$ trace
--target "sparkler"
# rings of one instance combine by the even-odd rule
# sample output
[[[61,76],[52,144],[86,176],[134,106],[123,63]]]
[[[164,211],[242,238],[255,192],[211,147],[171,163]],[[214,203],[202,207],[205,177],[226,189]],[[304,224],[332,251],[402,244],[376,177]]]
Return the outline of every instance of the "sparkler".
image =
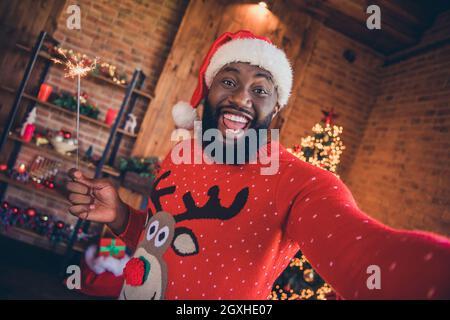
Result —
[[[92,61],[88,59],[85,55],[72,55],[69,59],[62,48],[57,47],[55,50],[58,55],[62,57],[62,59],[54,58],[50,59],[57,64],[61,64],[65,66],[65,77],[77,78],[77,103],[76,126],[76,141],[77,145],[76,152],[76,169],[80,168],[79,167],[79,137],[80,115],[80,100],[81,82],[81,78],[87,75],[90,71],[94,70],[97,64],[97,58]]]

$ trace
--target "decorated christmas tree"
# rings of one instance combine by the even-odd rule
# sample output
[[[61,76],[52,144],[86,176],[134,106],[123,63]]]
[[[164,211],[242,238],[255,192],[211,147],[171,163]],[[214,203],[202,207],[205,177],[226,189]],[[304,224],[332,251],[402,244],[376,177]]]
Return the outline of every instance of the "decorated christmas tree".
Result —
[[[312,128],[313,135],[301,139],[300,145],[296,145],[288,150],[300,159],[332,173],[339,177],[336,172],[337,166],[340,161],[340,157],[345,147],[340,137],[339,137],[344,128],[331,124],[337,116],[332,109],[331,111],[322,111],[325,117]],[[287,267],[276,281],[273,288],[271,296],[271,300],[287,300],[291,299],[298,300],[316,299],[323,300],[334,296],[332,289],[319,275],[312,267],[300,250]]]

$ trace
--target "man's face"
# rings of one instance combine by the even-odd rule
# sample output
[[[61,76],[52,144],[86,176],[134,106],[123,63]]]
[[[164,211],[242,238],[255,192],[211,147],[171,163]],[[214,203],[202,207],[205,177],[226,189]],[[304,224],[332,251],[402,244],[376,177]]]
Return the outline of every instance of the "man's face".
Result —
[[[263,69],[246,63],[232,63],[223,67],[217,74],[212,83],[206,100],[203,117],[203,129],[216,128],[221,132],[223,136],[227,135],[238,139],[243,136],[248,129],[267,129],[278,109],[277,101],[278,97],[276,88],[273,83],[271,74]]]

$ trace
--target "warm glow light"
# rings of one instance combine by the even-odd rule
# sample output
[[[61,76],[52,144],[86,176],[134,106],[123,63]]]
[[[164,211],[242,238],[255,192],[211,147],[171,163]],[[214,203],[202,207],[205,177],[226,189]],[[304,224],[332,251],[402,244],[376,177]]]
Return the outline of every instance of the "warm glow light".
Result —
[[[63,58],[63,60],[58,59],[54,58],[50,59],[55,63],[64,65],[66,69],[65,77],[69,77],[73,78],[78,76],[83,77],[87,75],[91,71],[95,69],[97,63],[97,59],[94,59],[94,62],[86,63],[87,59],[86,56],[76,56],[76,58],[73,56],[69,59],[66,55],[63,49],[58,47],[56,50]]]
[[[266,9],[268,8],[268,6],[266,2],[262,1],[258,3],[258,5]]]
[[[23,173],[27,172],[26,171],[26,167],[25,164],[20,164],[17,171],[22,174]]]

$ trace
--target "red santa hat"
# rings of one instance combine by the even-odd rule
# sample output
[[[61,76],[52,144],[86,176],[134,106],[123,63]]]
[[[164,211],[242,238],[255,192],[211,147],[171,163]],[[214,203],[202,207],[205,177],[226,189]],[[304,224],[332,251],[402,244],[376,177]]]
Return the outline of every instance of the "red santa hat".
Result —
[[[199,73],[197,86],[191,98],[190,103],[182,101],[178,102],[172,109],[172,114],[175,124],[179,128],[191,129],[197,116],[196,109],[203,98],[205,98],[214,78],[224,65],[235,62],[245,62],[259,67],[271,73],[278,95],[278,103],[281,109],[287,104],[291,91],[293,78],[293,74],[291,66],[284,52],[273,44],[268,38],[257,36],[249,31],[242,30],[235,33],[226,32],[216,39],[209,50],[201,66]]]

